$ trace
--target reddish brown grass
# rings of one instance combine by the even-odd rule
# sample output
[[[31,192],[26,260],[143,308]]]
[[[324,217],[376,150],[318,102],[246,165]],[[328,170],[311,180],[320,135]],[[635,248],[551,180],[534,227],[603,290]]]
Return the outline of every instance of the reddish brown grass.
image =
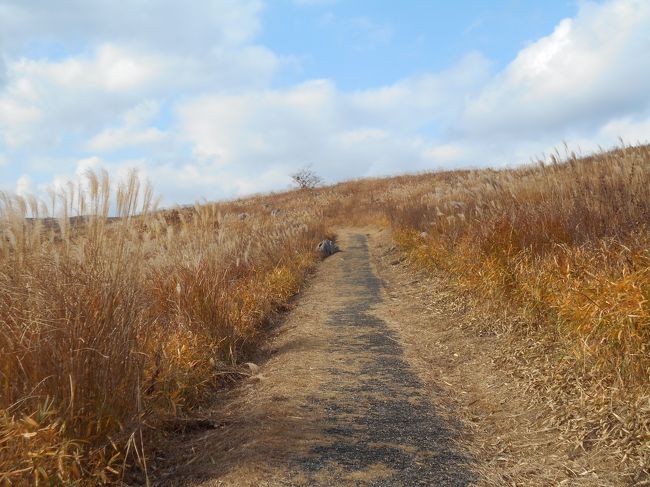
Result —
[[[398,241],[420,265],[443,269],[493,308],[507,309],[521,318],[511,334],[525,339],[526,346],[518,349],[524,363],[541,354],[530,347],[533,342],[545,357],[528,362],[537,371],[525,371],[539,391],[541,400],[551,402],[558,415],[557,422],[565,426],[581,448],[597,445],[608,448],[612,455],[633,469],[648,469],[650,464],[650,300],[650,146],[628,147],[580,159],[571,155],[564,163],[555,158],[549,163],[515,170],[462,172],[432,175],[429,188],[412,185],[408,198],[396,199],[384,203]]]

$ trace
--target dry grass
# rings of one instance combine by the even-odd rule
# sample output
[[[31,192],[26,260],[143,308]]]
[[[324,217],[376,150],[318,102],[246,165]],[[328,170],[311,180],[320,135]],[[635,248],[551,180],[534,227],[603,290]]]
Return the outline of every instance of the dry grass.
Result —
[[[478,333],[495,332],[503,338],[502,361],[527,394],[532,394],[552,412],[543,423],[563,431],[559,440],[595,458],[610,457],[626,473],[632,484],[650,476],[650,146],[625,147],[585,157],[552,155],[548,160],[516,169],[451,171],[346,182],[320,192],[324,217],[335,224],[389,224],[398,243],[421,267],[441,270],[475,297],[474,305],[486,307],[486,319],[480,321]]]
[[[541,400],[551,403],[557,414],[556,421],[579,449],[603,448],[619,459],[623,468],[647,474],[650,467],[650,257],[650,146],[628,147],[581,159],[572,154],[562,163],[556,156],[547,164],[505,171],[482,170],[430,175],[428,188],[416,183],[404,188],[405,197],[394,197],[384,203],[399,242],[420,265],[445,270],[492,308],[507,309],[519,319],[511,320],[512,343],[509,349],[517,354],[509,363],[534,386]]]
[[[313,250],[324,229],[313,216],[296,208],[300,201],[273,218],[265,207],[247,202],[218,205],[203,205],[170,212],[155,211],[150,188],[142,188],[135,175],[118,187],[112,199],[108,176],[89,174],[84,188],[71,186],[47,205],[4,194],[0,205],[0,484],[47,484],[80,481],[89,484],[118,480],[129,466],[137,465],[146,473],[147,437],[167,419],[180,416],[203,402],[259,341],[264,324],[297,291],[307,270],[317,260]],[[239,218],[243,206],[248,216]],[[58,220],[47,217],[58,212]],[[111,208],[118,218],[110,219]]]
[[[563,428],[578,449],[604,448],[629,471],[647,471],[650,464],[650,304],[650,147],[625,147],[582,159],[571,155],[520,169],[457,171],[348,182],[314,191],[298,191],[168,211],[156,211],[150,190],[141,187],[134,176],[112,194],[106,175],[89,175],[85,191],[72,187],[46,204],[5,195],[0,200],[0,484],[75,482],[88,483],[119,480],[129,465],[145,470],[157,429],[203,404],[264,339],[264,325],[297,290],[315,258],[314,243],[326,233],[324,225],[380,223],[391,225],[397,240],[421,266],[441,269],[493,309],[509,311],[507,363],[556,414],[548,421]],[[503,326],[500,320],[482,326]],[[283,211],[271,217],[274,207]]]

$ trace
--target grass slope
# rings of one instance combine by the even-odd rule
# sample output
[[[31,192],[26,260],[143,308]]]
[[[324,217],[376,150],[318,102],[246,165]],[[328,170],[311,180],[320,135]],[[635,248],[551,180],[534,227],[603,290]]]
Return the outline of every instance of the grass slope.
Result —
[[[380,223],[390,226],[402,248],[422,267],[446,271],[452,280],[478,297],[476,302],[516,317],[508,332],[522,360],[513,362],[544,400],[553,401],[558,424],[563,424],[581,448],[607,448],[620,459],[623,468],[647,473],[650,454],[649,356],[650,324],[650,147],[638,145],[580,158],[574,155],[516,169],[456,171],[353,181],[311,191],[298,191],[168,211],[156,211],[151,192],[133,176],[112,192],[107,176],[90,174],[83,187],[70,187],[47,204],[5,194],[0,201],[0,482],[10,483],[80,480],[86,483],[117,481],[129,465],[145,470],[148,451],[169,419],[182,417],[208,400],[212,391],[222,386],[264,337],[264,325],[299,288],[307,270],[316,262],[315,243],[337,224]],[[119,218],[108,218],[111,207]]]

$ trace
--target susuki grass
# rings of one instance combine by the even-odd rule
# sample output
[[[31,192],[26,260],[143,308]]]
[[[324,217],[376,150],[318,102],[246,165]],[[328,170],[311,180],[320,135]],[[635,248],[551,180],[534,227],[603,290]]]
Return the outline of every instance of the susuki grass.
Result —
[[[3,194],[0,209],[0,484],[41,484],[81,481],[89,483],[118,480],[128,465],[137,465],[146,473],[147,435],[166,418],[175,417],[200,404],[257,341],[264,323],[296,292],[305,273],[315,259],[313,248],[323,230],[314,217],[298,210],[284,212],[284,216],[271,217],[268,211],[250,209],[244,221],[227,205],[203,205],[170,212],[156,211],[150,189],[142,186],[134,174],[112,193],[107,174],[89,174],[85,184],[70,186],[48,204]]]
[[[627,147],[583,158],[570,154],[563,162],[556,155],[548,162],[513,170],[483,170],[429,175],[427,184],[412,184],[403,190],[408,197],[394,197],[384,203],[398,242],[423,266],[444,270],[490,305],[520,316],[518,328],[510,330],[514,342],[523,339],[517,353],[530,362],[535,370],[525,372],[557,415],[556,424],[564,426],[579,448],[601,445],[633,470],[650,468],[650,194],[650,146]]]
[[[264,324],[297,291],[308,268],[315,262],[314,244],[326,234],[324,224],[390,224],[397,242],[422,266],[443,271],[492,306],[517,316],[517,326],[507,331],[515,347],[522,373],[552,405],[555,424],[564,424],[580,449],[602,444],[621,460],[648,469],[650,426],[650,303],[650,146],[622,148],[583,158],[571,154],[517,169],[456,171],[347,182],[334,186],[165,211],[157,210],[152,192],[133,176],[113,190],[106,174],[90,174],[82,186],[70,186],[46,203],[4,194],[0,199],[0,484],[118,481],[130,465],[146,472],[154,431],[203,403],[263,339]]]
[[[647,383],[650,366],[650,356],[647,349],[650,339],[650,253],[648,249],[650,238],[650,152],[648,147],[630,147],[582,159],[572,156],[563,164],[554,159],[551,163],[510,171],[476,171],[458,174],[453,180],[436,184],[437,193],[423,193],[413,202],[388,210],[400,240],[421,260],[456,273],[467,285],[478,289],[486,296],[508,299],[512,306],[523,308],[529,316],[541,318],[540,326],[553,326],[553,331],[573,343],[572,351],[590,367],[616,373],[615,379],[621,386]]]

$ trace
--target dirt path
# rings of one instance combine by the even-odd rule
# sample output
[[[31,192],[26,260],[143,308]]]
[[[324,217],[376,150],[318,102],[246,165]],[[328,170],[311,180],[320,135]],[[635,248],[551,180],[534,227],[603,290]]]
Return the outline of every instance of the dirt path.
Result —
[[[339,239],[343,251],[323,262],[256,360],[250,377],[233,389],[220,395],[213,406],[188,423],[183,434],[177,435],[164,458],[155,459],[154,485],[191,487],[338,486],[540,486],[601,487],[648,484],[632,482],[618,474],[618,466],[598,449],[587,449],[560,431],[554,406],[530,391],[530,383],[514,361],[508,343],[513,330],[501,323],[501,318],[478,307],[445,275],[422,272],[411,266],[394,246],[388,231],[377,228],[340,230]]]
[[[284,325],[279,329],[268,353],[270,357],[253,377],[221,399],[219,407],[211,413],[219,422],[216,428],[192,435],[178,446],[176,469],[157,481],[161,485],[210,486],[302,486],[365,485],[388,486],[468,486],[474,478],[471,458],[454,441],[461,434],[458,424],[442,418],[432,403],[430,394],[406,358],[399,335],[380,315],[385,315],[391,308],[382,295],[382,284],[371,266],[367,234],[349,229],[338,234],[342,252],[324,261]]]

